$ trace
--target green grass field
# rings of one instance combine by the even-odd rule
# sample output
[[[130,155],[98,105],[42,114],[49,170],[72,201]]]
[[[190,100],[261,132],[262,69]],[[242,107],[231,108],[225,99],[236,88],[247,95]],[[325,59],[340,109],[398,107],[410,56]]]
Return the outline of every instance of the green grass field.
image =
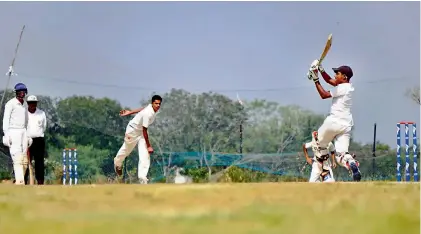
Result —
[[[199,234],[214,233],[254,233],[258,234],[327,233],[343,234],[348,233],[358,234],[399,233],[411,234],[420,233],[420,183],[346,183],[324,184],[294,183],[285,183],[233,184],[201,184],[179,185],[164,184],[138,185],[98,185],[60,186],[28,186],[0,185],[0,233],[15,234],[22,233],[29,234],[104,233],[168,234],[185,233]]]

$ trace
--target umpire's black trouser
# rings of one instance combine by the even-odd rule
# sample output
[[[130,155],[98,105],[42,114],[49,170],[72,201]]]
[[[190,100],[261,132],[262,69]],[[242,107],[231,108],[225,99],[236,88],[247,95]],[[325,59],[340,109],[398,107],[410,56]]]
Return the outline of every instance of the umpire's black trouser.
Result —
[[[29,152],[31,160],[35,160],[35,179],[37,180],[37,184],[44,184],[45,168],[44,162],[45,150],[45,142],[44,137],[38,137],[34,138],[31,138],[34,140],[29,148]],[[28,184],[29,180],[29,168],[28,168],[25,173],[25,184]]]

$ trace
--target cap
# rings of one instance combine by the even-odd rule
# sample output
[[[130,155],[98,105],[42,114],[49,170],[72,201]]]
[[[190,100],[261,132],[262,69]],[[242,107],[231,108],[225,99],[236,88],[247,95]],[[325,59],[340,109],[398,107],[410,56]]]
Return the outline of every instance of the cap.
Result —
[[[37,97],[35,95],[31,95],[27,97],[27,102],[38,102]]]
[[[351,68],[348,66],[344,66],[346,65],[342,66],[341,66],[337,68],[333,68],[333,70],[335,73],[340,72],[345,75],[349,79],[353,76],[353,72]]]

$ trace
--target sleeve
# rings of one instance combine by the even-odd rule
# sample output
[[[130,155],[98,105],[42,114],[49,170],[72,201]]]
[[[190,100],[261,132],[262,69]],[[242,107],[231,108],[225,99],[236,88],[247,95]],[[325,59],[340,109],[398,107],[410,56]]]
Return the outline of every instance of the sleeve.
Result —
[[[334,144],[330,143],[329,152],[335,152],[335,148]]]
[[[27,105],[25,108],[26,109],[25,114],[25,129],[29,128],[28,127],[29,121],[29,113]]]
[[[147,112],[142,112],[142,126],[146,128],[150,127],[149,126],[149,122],[150,114]]]
[[[9,102],[7,103],[6,103],[4,112],[3,123],[3,131],[5,135],[7,131],[8,131],[10,119],[11,114],[12,110],[12,106]]]
[[[311,142],[307,142],[306,144],[305,142],[305,148],[309,149],[310,148],[312,147],[312,143]]]
[[[45,133],[47,126],[47,121],[45,112],[43,112],[43,123],[42,128],[43,126],[43,130]]]
[[[332,97],[339,97],[345,95],[347,92],[347,88],[346,90],[345,86],[338,86],[332,91],[328,91],[330,92]]]

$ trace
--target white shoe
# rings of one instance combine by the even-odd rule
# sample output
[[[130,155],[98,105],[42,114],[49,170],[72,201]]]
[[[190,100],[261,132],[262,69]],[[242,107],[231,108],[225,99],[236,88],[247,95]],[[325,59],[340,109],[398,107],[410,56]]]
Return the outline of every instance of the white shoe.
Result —
[[[21,181],[16,180],[15,183],[17,185],[25,185],[25,182],[21,180]]]
[[[148,184],[148,179],[146,178],[139,178],[139,183],[142,184]]]

